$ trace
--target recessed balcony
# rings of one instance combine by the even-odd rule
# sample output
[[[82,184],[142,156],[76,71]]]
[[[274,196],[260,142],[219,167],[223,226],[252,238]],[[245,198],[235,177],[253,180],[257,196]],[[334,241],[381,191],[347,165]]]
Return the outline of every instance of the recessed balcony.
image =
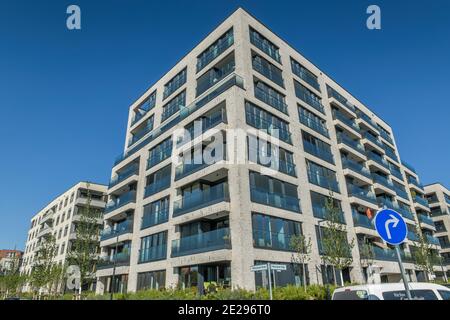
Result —
[[[172,241],[172,247],[171,256],[176,257],[195,254],[212,251],[224,249],[231,249],[231,239],[230,232],[229,228],[222,228],[211,231],[204,232],[193,235],[180,238]]]

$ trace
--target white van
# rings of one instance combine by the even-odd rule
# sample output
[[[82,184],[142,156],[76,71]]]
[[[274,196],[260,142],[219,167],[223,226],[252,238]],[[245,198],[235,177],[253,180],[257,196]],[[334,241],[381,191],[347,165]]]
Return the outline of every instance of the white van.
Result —
[[[334,289],[332,300],[407,300],[404,284],[402,283],[392,283],[374,284],[351,286]],[[441,285],[430,283],[409,283],[409,287],[411,294],[413,300],[450,300],[450,288]]]

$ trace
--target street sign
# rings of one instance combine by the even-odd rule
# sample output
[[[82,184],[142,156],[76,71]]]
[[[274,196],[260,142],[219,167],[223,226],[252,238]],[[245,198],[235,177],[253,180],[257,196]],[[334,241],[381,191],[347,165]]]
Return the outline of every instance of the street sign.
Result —
[[[286,265],[278,264],[271,264],[271,270],[282,271],[286,271],[287,269]]]
[[[400,214],[393,210],[389,209],[383,209],[378,212],[375,217],[375,226],[376,230],[381,238],[388,243],[392,245],[397,245],[402,243],[405,239],[407,235],[407,227],[405,222],[403,218]]]
[[[259,265],[255,265],[251,267],[251,271],[253,272],[264,271],[268,269],[268,265],[266,264],[261,264]]]

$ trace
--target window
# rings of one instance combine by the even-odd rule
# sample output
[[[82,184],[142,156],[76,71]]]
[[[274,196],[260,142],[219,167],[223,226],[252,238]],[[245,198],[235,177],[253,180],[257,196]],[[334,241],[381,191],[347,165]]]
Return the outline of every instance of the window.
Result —
[[[65,250],[65,244],[64,242],[61,246],[61,249],[60,254],[64,254]]]
[[[299,115],[299,119],[302,124],[319,133],[328,138],[329,136],[328,130],[326,126],[326,121],[320,117],[311,112],[305,108],[299,106],[298,109]]]
[[[67,236],[68,232],[68,226],[66,225],[64,229],[64,237]]]
[[[148,164],[147,168],[149,168],[157,164],[170,157],[172,153],[172,137],[168,138],[151,149],[150,148],[149,155]]]
[[[254,85],[255,91],[255,97],[260,100],[280,111],[286,114],[288,114],[287,106],[285,102],[285,96],[278,91],[261,81],[257,80]]]
[[[334,160],[330,145],[310,134],[302,130],[303,147],[306,152],[315,156],[332,164],[334,164]]]
[[[438,291],[441,296],[443,300],[450,300],[450,291],[444,290],[446,291],[442,290],[438,290]]]
[[[141,229],[147,228],[164,222],[168,221],[169,207],[169,196],[164,198],[160,199],[144,206],[143,213],[142,224]]]
[[[158,260],[164,259],[166,258],[167,240],[167,230],[162,232],[158,233],[141,238],[141,245],[139,255],[139,262],[141,263]]]
[[[197,73],[201,70],[207,65],[221,54],[232,45],[234,41],[233,34],[233,27],[223,35],[204,51],[197,57]]]
[[[169,187],[171,182],[171,165],[169,165],[151,174],[147,177],[147,182],[145,192],[145,197],[147,197],[163,190]]]
[[[251,27],[250,28],[250,39],[251,43],[279,63],[281,63],[281,58],[279,52],[279,48],[270,41],[265,37],[260,34],[260,33]]]
[[[254,70],[255,70],[276,84],[283,88],[284,88],[284,81],[282,75],[282,70],[277,67],[265,59],[258,55],[253,53],[252,56],[252,65]]]
[[[320,112],[324,114],[325,114],[324,108],[322,104],[321,103],[321,98],[310,90],[298,82],[294,80],[294,85],[296,97],[298,98]]]
[[[181,109],[181,108],[186,106],[186,91],[183,91],[175,97],[165,105],[163,106],[163,110],[161,120],[162,123],[164,121],[177,112]]]
[[[175,76],[167,83],[166,84],[164,88],[163,99],[165,99],[178,89],[184,84],[186,83],[187,75],[187,68],[185,68],[181,71]]]
[[[320,87],[319,85],[317,76],[315,75],[302,65],[298,62],[291,58],[291,64],[292,72],[317,90],[320,91]]]
[[[197,79],[196,96],[198,97],[234,71],[235,69],[235,62],[234,53],[231,53],[226,57],[216,64],[206,72]]]
[[[161,270],[159,271],[154,271],[148,272],[138,273],[137,286],[137,290],[146,290],[153,289],[157,290],[165,287],[165,282],[166,272],[165,270]]]
[[[333,191],[339,193],[339,188],[336,177],[336,173],[334,171],[317,164],[311,161],[306,160],[308,176],[309,182],[322,187]]]
[[[286,250],[290,251],[292,250],[290,241],[292,236],[298,236],[302,234],[300,222],[270,216],[257,213],[253,213],[252,216],[252,225],[254,246],[264,248],[278,250]]]
[[[148,96],[134,111],[134,117],[132,121],[132,125],[138,121],[144,117],[148,112],[149,111],[155,107],[156,103],[156,90]]]
[[[245,106],[246,110],[246,123],[256,128],[264,131],[273,136],[277,137],[281,140],[287,143],[291,143],[291,135],[289,131],[289,124],[285,121],[249,102],[246,102]]]

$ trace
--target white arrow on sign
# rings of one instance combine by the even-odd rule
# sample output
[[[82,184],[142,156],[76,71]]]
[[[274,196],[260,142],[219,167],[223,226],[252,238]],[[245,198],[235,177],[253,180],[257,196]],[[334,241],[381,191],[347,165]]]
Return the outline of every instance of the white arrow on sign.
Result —
[[[398,225],[399,221],[399,219],[393,215],[391,213],[390,215],[391,219],[386,220],[385,225],[386,232],[388,239],[392,239],[391,234],[389,229],[389,225],[392,224],[394,228]]]

